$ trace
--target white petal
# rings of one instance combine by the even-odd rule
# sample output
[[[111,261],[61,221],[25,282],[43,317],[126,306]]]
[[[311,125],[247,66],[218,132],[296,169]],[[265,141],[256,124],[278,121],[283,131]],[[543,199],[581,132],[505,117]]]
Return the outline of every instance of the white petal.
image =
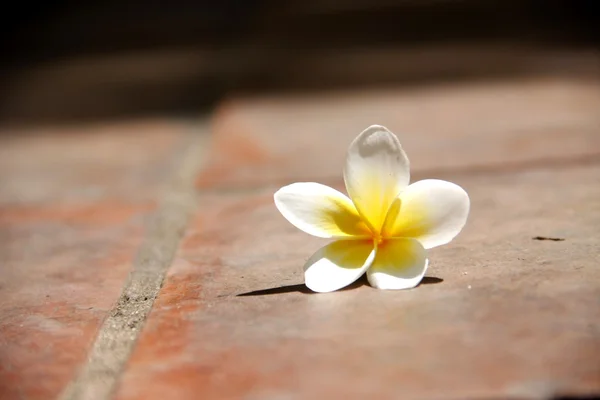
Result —
[[[307,262],[305,266],[305,283],[308,288],[316,292],[329,292],[337,290],[349,285],[362,276],[372,263],[376,253],[373,242],[369,240],[339,240],[331,243],[318,250]]]
[[[470,207],[470,201],[467,193],[458,185],[442,180],[422,180],[412,184],[403,191],[399,197],[401,201],[400,209],[392,228],[383,235],[397,237],[409,237],[417,239],[427,249],[448,243],[461,231],[466,222]]]
[[[274,194],[275,205],[281,213],[288,221],[301,230],[317,237],[330,238],[369,237],[369,231],[349,198],[333,188],[317,183],[295,183],[282,188]]]
[[[378,248],[375,260],[367,272],[367,277],[371,286],[381,289],[408,289],[417,286],[421,281],[428,267],[428,262],[425,249],[417,240],[405,238],[384,241]]]
[[[393,200],[409,183],[409,161],[397,137],[384,127],[375,125],[362,132],[352,143],[349,147],[344,172],[344,177],[347,190],[358,211],[377,232],[381,227],[389,207]]]

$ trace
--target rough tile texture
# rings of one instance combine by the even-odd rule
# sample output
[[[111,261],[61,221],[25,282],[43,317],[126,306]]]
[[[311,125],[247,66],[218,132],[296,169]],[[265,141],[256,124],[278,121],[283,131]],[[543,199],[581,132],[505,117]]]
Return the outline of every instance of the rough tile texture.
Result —
[[[115,381],[120,382],[114,397],[120,400],[178,398],[272,399],[291,398],[548,398],[554,395],[600,393],[600,244],[599,83],[594,80],[551,79],[476,83],[298,97],[233,100],[223,105],[213,119],[212,162],[198,175],[200,160],[172,170],[191,146],[180,138],[187,124],[154,121],[5,134],[0,139],[0,399],[49,399],[66,392],[65,398],[108,399]],[[325,242],[299,232],[277,213],[271,197],[280,184],[309,179],[340,186],[345,147],[360,130],[373,123],[385,124],[400,135],[413,164],[413,179],[442,178],[462,184],[472,196],[472,213],[465,231],[453,244],[431,251],[431,267],[421,287],[399,292],[376,291],[361,281],[349,289],[329,294],[313,294],[303,286],[302,265]],[[131,287],[152,287],[152,296],[134,298],[145,306],[138,320],[135,307],[119,307],[131,299],[123,286],[136,252],[139,257]],[[144,320],[192,209],[195,213],[145,325]],[[135,327],[117,324],[97,337],[99,326],[125,310]],[[131,347],[113,338],[139,339],[122,375],[118,375]],[[201,190],[196,209],[191,188],[194,179]],[[146,225],[149,214],[162,216],[151,230]],[[156,198],[171,199],[160,206],[167,213],[156,213]],[[163,183],[172,179],[180,182],[171,189]]]
[[[152,198],[159,188],[178,149],[182,128],[177,124],[136,123],[97,127],[82,127],[65,132],[59,129],[40,132],[14,132],[0,137],[0,253],[0,399],[50,399],[57,396],[84,360],[100,325],[118,297],[144,232],[147,216],[156,207]],[[152,131],[142,141],[140,129]]]
[[[170,271],[125,374],[118,399],[203,398],[277,399],[282,398],[471,398],[505,398],[509,396],[543,398],[553,394],[600,392],[600,283],[598,227],[600,223],[600,166],[559,170],[543,169],[476,177],[457,177],[455,181],[465,187],[472,197],[472,218],[461,236],[450,245],[431,251],[431,266],[424,284],[413,290],[399,292],[375,290],[364,284],[332,294],[312,294],[303,287],[301,269],[305,260],[325,241],[311,238],[289,225],[272,206],[272,189],[253,195],[233,194],[202,197],[197,216]],[[564,241],[536,241],[535,236],[561,237]]]
[[[124,374],[116,397],[121,400],[175,398],[273,399],[308,398],[546,398],[562,394],[600,393],[600,275],[599,271],[600,175],[598,151],[600,98],[597,83],[553,80],[422,88],[367,95],[349,93],[335,97],[231,101],[214,118],[213,161],[196,181],[203,190],[197,213],[164,284]],[[303,286],[302,265],[325,242],[298,231],[280,216],[271,201],[278,184],[307,179],[339,185],[345,148],[360,129],[378,122],[399,133],[414,167],[416,179],[442,177],[464,186],[471,195],[472,211],[467,228],[452,244],[431,251],[431,267],[421,287],[399,292],[374,290],[362,282],[345,291],[314,295]],[[559,238],[564,241],[534,240],[537,236]]]
[[[514,165],[572,161],[579,158],[600,157],[600,112],[600,80],[536,80],[485,82],[438,86],[327,94],[317,94],[300,97],[277,97],[253,99],[234,99],[221,106],[214,119],[212,161],[198,178],[197,185],[202,188],[249,187],[276,181],[321,180],[339,177],[345,154],[341,152],[361,130],[372,124],[385,125],[399,136],[411,159],[413,170],[434,173],[453,171],[502,168]]]
[[[127,281],[123,287],[118,301],[104,321],[94,343],[89,352],[85,365],[80,368],[78,375],[63,391],[58,399],[65,400],[102,400],[110,398],[115,389],[123,368],[129,357],[141,330],[162,285],[166,273],[171,265],[190,218],[191,213],[195,210],[197,194],[193,186],[194,179],[204,161],[206,136],[201,134],[205,125],[201,122],[195,125],[194,134],[186,135],[185,151],[177,157],[179,161],[172,174],[169,185],[161,197],[160,206],[154,213],[145,230],[144,239],[138,250]]]

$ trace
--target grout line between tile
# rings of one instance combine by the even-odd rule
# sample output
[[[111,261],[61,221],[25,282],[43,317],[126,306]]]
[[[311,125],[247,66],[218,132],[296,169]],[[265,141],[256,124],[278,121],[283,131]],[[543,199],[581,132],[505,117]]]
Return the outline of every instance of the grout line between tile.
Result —
[[[194,185],[194,178],[203,165],[208,138],[206,122],[193,125],[194,132],[188,134],[186,146],[179,164],[174,171],[174,175],[160,205],[148,225],[143,242],[134,261],[132,270],[117,302],[104,322],[88,355],[87,361],[76,376],[59,396],[59,400],[106,400],[111,398],[117,386],[120,375],[142,330],[145,321],[158,294],[196,204],[197,194]]]

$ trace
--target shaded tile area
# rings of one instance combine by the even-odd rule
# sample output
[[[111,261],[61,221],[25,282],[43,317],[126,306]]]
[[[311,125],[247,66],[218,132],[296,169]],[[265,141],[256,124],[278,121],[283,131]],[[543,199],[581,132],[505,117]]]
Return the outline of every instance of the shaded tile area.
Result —
[[[452,180],[466,188],[473,200],[470,221],[462,234],[450,245],[431,251],[429,277],[418,288],[407,291],[376,291],[360,281],[348,290],[327,294],[312,294],[302,287],[302,263],[325,242],[297,231],[279,215],[272,203],[273,188],[251,194],[207,194],[200,199],[198,211],[128,365],[116,398],[120,399],[207,398],[277,399],[286,398],[481,398],[544,398],[559,394],[600,393],[600,274],[599,270],[600,166],[561,168],[533,168],[526,171],[457,177]],[[532,240],[534,236],[561,237],[563,242]]]
[[[246,188],[276,182],[328,180],[340,177],[347,146],[361,130],[373,124],[384,125],[398,135],[411,160],[415,174],[437,175],[463,171],[495,170],[510,167],[521,168],[539,164],[560,166],[600,157],[600,113],[600,80],[582,80],[550,78],[532,79],[425,86],[380,90],[250,98],[235,98],[223,103],[216,113],[213,124],[212,158],[208,166],[198,177],[197,184],[200,188]]]
[[[170,169],[171,160],[178,153],[183,130],[179,124],[125,123],[102,128],[83,126],[72,130],[49,130],[45,132],[13,132],[0,136],[0,173],[2,181],[0,195],[0,399],[47,399],[56,397],[86,359],[88,350],[95,339],[98,329],[117,299],[143,236],[148,217],[156,207],[154,199]],[[152,131],[154,125],[155,130],[142,140],[136,139],[137,135],[143,136],[139,129]]]
[[[182,133],[192,129],[192,123],[185,121],[151,120],[107,122],[90,125],[23,129],[19,130],[5,128],[1,130],[0,163],[0,204],[21,204],[51,201],[61,202],[70,201],[94,201],[108,198],[129,201],[143,201],[154,200],[162,182],[167,179],[174,160],[171,156],[177,148]]]

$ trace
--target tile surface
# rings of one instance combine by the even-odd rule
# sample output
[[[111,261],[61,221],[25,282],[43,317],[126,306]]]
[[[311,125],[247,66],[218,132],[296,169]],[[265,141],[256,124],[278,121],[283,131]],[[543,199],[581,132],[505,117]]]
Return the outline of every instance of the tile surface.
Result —
[[[102,322],[113,306],[119,295],[143,236],[148,216],[156,207],[155,196],[178,148],[182,130],[177,124],[156,126],[151,123],[135,123],[100,127],[78,127],[71,131],[17,132],[0,136],[0,176],[3,183],[0,190],[0,338],[0,399],[50,399],[56,397],[82,364]],[[140,140],[140,131],[150,127],[155,128],[144,140]]]
[[[553,394],[598,392],[600,388],[600,288],[598,227],[600,223],[600,170],[599,166],[556,169],[539,168],[521,172],[455,179],[471,194],[472,206],[470,221],[462,234],[451,244],[431,251],[431,266],[422,285],[410,291],[378,291],[361,282],[348,290],[327,294],[311,294],[302,284],[302,265],[325,241],[304,235],[286,222],[272,205],[272,188],[253,194],[206,195],[200,199],[198,211],[172,267],[123,378],[117,399],[202,398],[363,398],[370,395],[379,398],[505,398],[509,396],[543,398]],[[561,237],[565,241],[533,241],[534,236]]]
[[[214,117],[211,160],[196,180],[202,194],[196,214],[123,375],[116,397],[122,400],[164,398],[283,399],[296,398],[548,398],[556,395],[600,392],[600,276],[598,272],[600,233],[599,105],[598,81],[555,80],[500,81],[382,91],[232,100],[223,104]],[[372,290],[363,279],[349,289],[329,294],[312,294],[303,284],[302,264],[325,242],[298,231],[278,214],[271,195],[282,184],[306,180],[331,184],[342,190],[341,172],[347,146],[360,130],[373,123],[386,125],[399,136],[411,160],[413,180],[438,177],[458,183],[469,192],[472,204],[470,219],[463,233],[452,244],[432,250],[427,277],[417,289],[398,292]],[[535,240],[537,236],[559,238],[563,241]]]
[[[541,163],[561,163],[580,158],[600,157],[600,113],[600,82],[553,79],[467,83],[453,85],[307,95],[292,97],[273,96],[260,98],[236,99],[224,103],[217,112],[213,124],[213,141],[210,164],[198,177],[197,183],[200,188],[236,188],[292,181],[335,179],[340,177],[347,146],[360,131],[373,124],[384,125],[398,135],[410,159],[414,173],[426,172],[430,175],[458,171],[502,168]]]

